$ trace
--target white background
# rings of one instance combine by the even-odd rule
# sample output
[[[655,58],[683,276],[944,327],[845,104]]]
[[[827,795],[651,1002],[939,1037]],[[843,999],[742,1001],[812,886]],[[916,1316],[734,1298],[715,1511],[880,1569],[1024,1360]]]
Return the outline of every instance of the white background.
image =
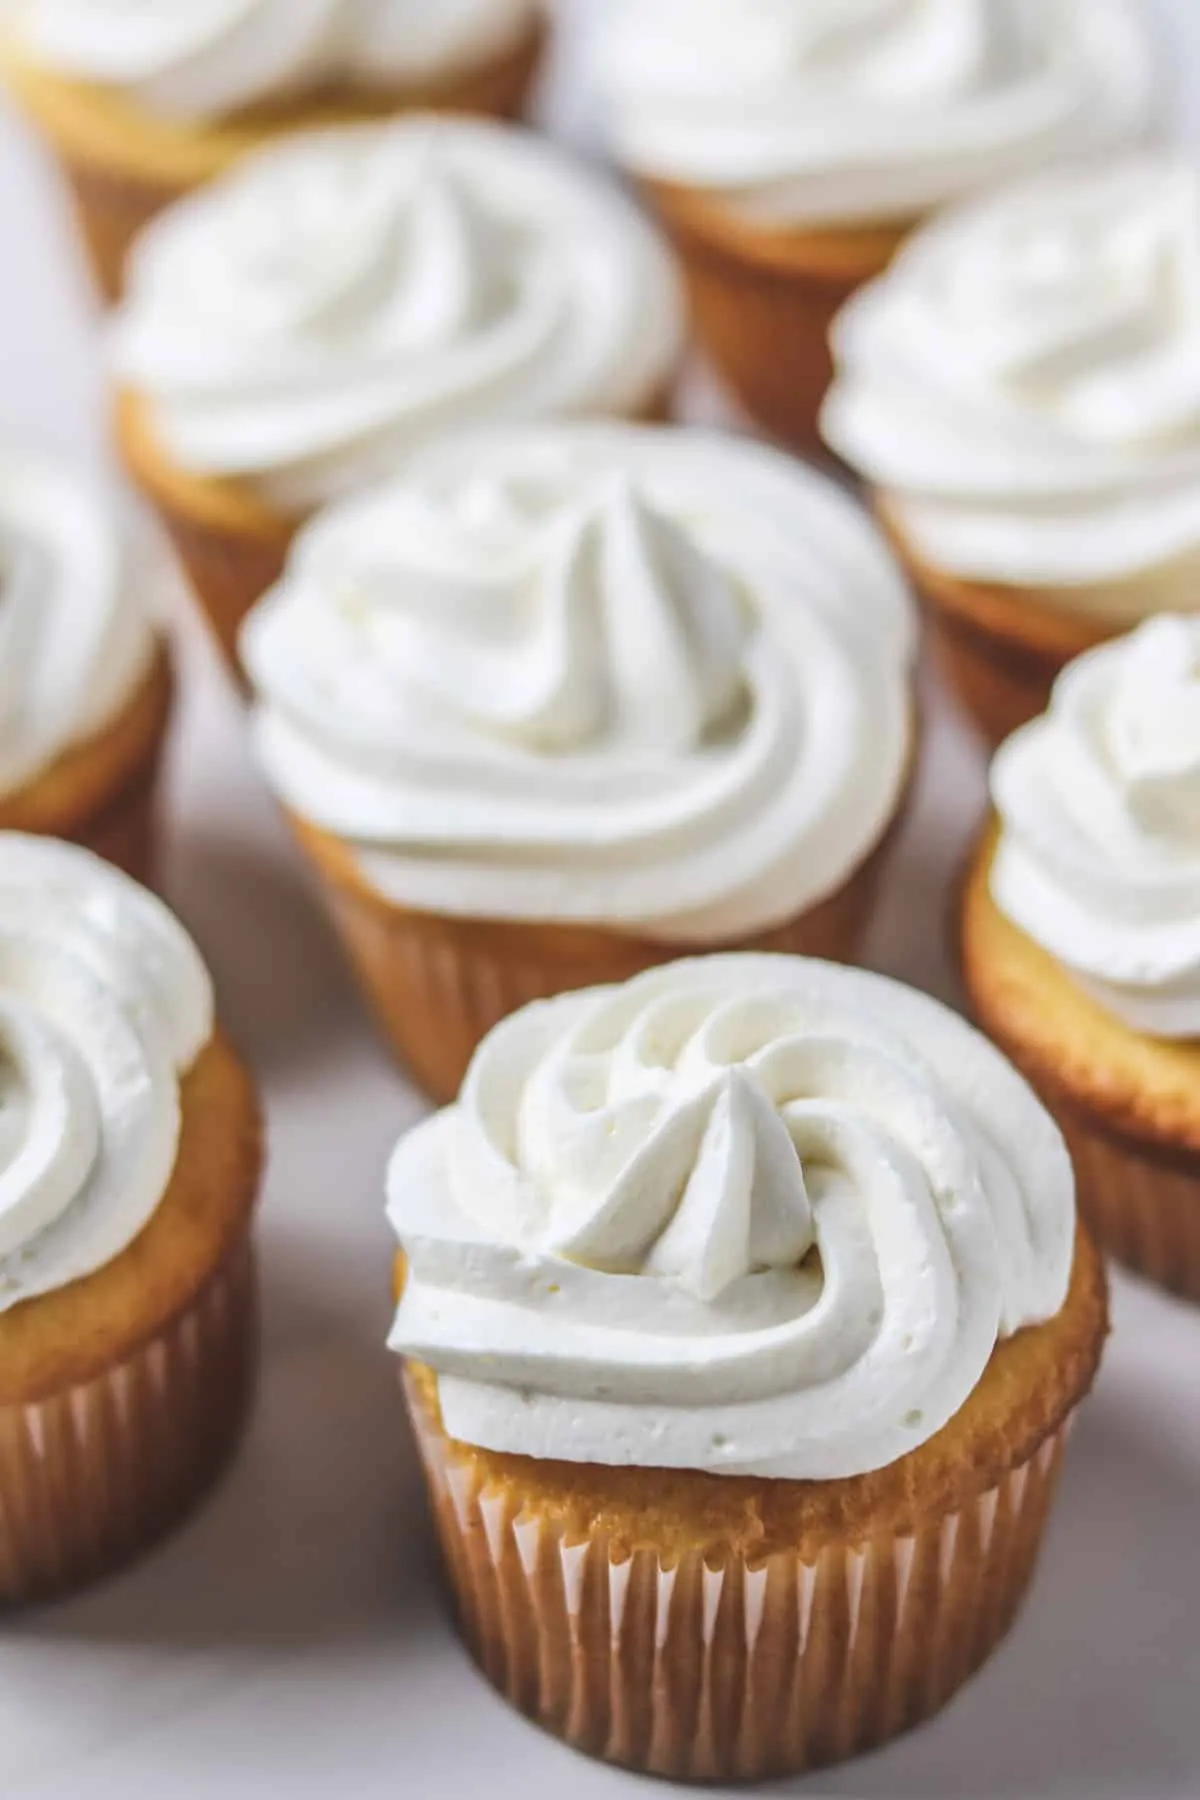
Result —
[[[128,1576],[73,1603],[6,1623],[0,1633],[0,1795],[5,1800],[249,1800],[253,1796],[489,1796],[489,1800],[606,1800],[650,1785],[576,1757],[513,1716],[479,1679],[454,1640],[438,1594],[416,1467],[383,1343],[388,1321],[389,1240],[381,1218],[381,1177],[389,1146],[420,1110],[370,1031],[301,871],[246,756],[242,718],[195,631],[186,629],[186,695],[174,766],[169,891],[213,965],[226,1023],[263,1077],[269,1106],[270,1173],[265,1202],[266,1358],[260,1405],[241,1459],[214,1499],[177,1537]],[[1117,1280],[1115,1334],[1097,1395],[1076,1432],[1059,1509],[1032,1600],[1006,1647],[939,1721],[873,1759],[775,1792],[922,1800],[1197,1800],[1200,1774],[1200,1316],[1130,1281]],[[97,328],[60,198],[35,146],[0,109],[0,435],[92,461],[104,457],[104,403]],[[893,871],[873,955],[878,965],[954,998],[944,943],[950,881],[983,798],[979,755],[936,697],[920,805]],[[1200,0],[1158,0],[1152,7],[1174,75],[1170,116],[1200,138]],[[570,68],[590,0],[562,0],[571,30],[549,107],[577,135],[585,126]]]

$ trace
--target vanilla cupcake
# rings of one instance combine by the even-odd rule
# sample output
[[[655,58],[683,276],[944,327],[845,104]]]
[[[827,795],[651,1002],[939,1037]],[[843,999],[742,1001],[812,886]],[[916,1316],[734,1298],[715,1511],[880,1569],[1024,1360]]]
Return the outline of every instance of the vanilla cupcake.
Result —
[[[452,1097],[478,1040],[503,1014],[536,997],[623,977],[690,946],[768,946],[853,959],[872,905],[882,857],[907,793],[915,761],[912,616],[902,580],[869,522],[838,488],[776,454],[732,439],[653,428],[593,426],[490,435],[451,442],[415,461],[406,478],[330,509],[301,534],[281,585],[250,615],[241,654],[257,696],[256,737],[265,770],[321,875],[350,954],[394,1044],[433,1095]]]
[[[140,239],[130,266],[130,290],[112,329],[112,366],[121,389],[120,438],[128,467],[166,521],[221,645],[230,657],[242,616],[279,575],[294,529],[312,509],[366,481],[386,478],[430,440],[463,427],[579,416],[657,417],[666,410],[684,339],[682,306],[669,252],[627,199],[545,142],[515,130],[469,122],[421,121],[309,135],[262,155],[162,216]]]
[[[145,881],[152,875],[155,837],[155,796],[171,706],[172,683],[165,641],[150,620],[144,572],[139,571],[124,534],[97,492],[62,468],[0,450],[0,829],[39,833],[76,840]]]
[[[213,1479],[233,1447],[248,1404],[254,1361],[256,1304],[248,1233],[259,1173],[258,1115],[252,1084],[215,1026],[210,982],[194,944],[162,904],[121,873],[75,845],[0,832],[0,1519],[0,1604],[11,1605],[71,1588],[111,1571],[175,1523]]]
[[[1052,1122],[1011,1067],[961,1020],[927,997],[862,972],[786,956],[724,956],[674,963],[629,982],[532,1006],[505,1022],[480,1046],[457,1103],[401,1142],[388,1174],[389,1214],[403,1250],[393,1348],[407,1357],[406,1386],[462,1632],[486,1674],[516,1707],[578,1749],[662,1777],[728,1782],[797,1772],[875,1746],[940,1708],[1008,1630],[1032,1574],[1071,1416],[1092,1382],[1107,1325],[1102,1267],[1075,1219],[1070,1161]]]
[[[1077,654],[1158,611],[1200,609],[1200,403],[1189,371],[1200,366],[1200,315],[1190,298],[1200,251],[1200,172],[1165,155],[1106,163],[1085,172],[1044,177],[940,218],[909,245],[884,278],[854,299],[834,328],[838,375],[822,417],[826,439],[872,486],[884,521],[926,601],[942,661],[969,712],[993,743],[1044,709],[1056,674]]]
[[[835,311],[855,288],[881,272],[906,234],[934,209],[971,190],[1132,139],[1145,123],[1153,96],[1150,61],[1142,23],[1127,0],[752,0],[610,0],[600,50],[614,146],[678,242],[689,276],[699,332],[739,401],[758,423],[799,449],[819,448],[816,419],[831,372],[826,333]]]
[[[511,116],[521,110],[536,69],[543,36],[541,0],[263,0],[169,0],[168,4],[131,5],[128,0],[11,0],[0,37],[0,67],[17,99],[54,152],[68,183],[101,291],[111,300],[120,292],[126,254],[137,232],[157,211],[259,147],[298,129],[430,108]]]
[[[979,1021],[1025,1070],[1056,1114],[1075,1158],[1082,1207],[1102,1245],[1130,1266],[1183,1294],[1200,1301],[1200,618],[1163,617],[1082,657],[1059,678],[1048,713],[1010,738],[994,761],[991,786],[998,820],[975,858],[966,889],[962,945],[967,984]]]

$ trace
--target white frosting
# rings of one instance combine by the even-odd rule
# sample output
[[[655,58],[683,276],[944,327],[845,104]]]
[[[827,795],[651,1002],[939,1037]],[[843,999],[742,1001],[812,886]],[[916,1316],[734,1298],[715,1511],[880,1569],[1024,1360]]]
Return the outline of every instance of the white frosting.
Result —
[[[996,906],[1067,968],[1107,1010],[1135,1030],[1163,1038],[1200,1038],[1200,620],[1164,616],[1080,658],[1058,679],[1048,713],[1011,737],[993,763],[992,792],[1003,827],[990,878]]]
[[[466,70],[508,51],[537,20],[541,0],[148,0],[11,0],[19,39],[28,55],[62,75],[116,90],[166,119],[207,119],[337,82],[400,88]]]
[[[476,917],[597,922],[680,942],[739,936],[792,918],[839,887],[879,840],[895,811],[912,752],[911,615],[905,586],[866,518],[832,483],[775,453],[711,435],[615,425],[479,436],[446,445],[415,461],[406,479],[330,510],[300,535],[282,584],[254,611],[242,634],[242,657],[259,697],[257,741],[271,782],[291,810],[353,845],[370,885],[401,905]]]
[[[1050,160],[1132,140],[1146,123],[1154,86],[1144,27],[1127,0],[609,0],[606,82],[618,152],[642,174],[712,191],[751,217],[788,226],[909,219],[975,188],[1043,168]]]
[[[120,712],[147,674],[154,651],[154,631],[130,573],[120,533],[99,496],[61,469],[0,451],[0,799],[32,781],[63,753],[102,731]]]
[[[1068,1289],[1074,1234],[1073,1180],[1066,1150],[1051,1120],[1003,1057],[958,1018],[929,998],[864,972],[786,957],[720,956],[663,967],[628,983],[528,1007],[496,1028],[477,1052],[458,1104],[418,1127],[396,1150],[389,1176],[389,1214],[409,1263],[391,1346],[436,1368],[446,1429],[461,1442],[543,1458],[799,1479],[847,1477],[886,1465],[937,1433],[974,1390],[999,1338],[1058,1313]]]
[[[124,875],[84,850],[47,839],[0,833],[0,1310],[65,1286],[107,1265],[132,1243],[154,1214],[172,1175],[180,1127],[180,1080],[213,1034],[212,998],[208,975],[191,940],[162,903]]]
[[[393,124],[305,134],[247,160],[230,175],[158,216],[135,246],[111,344],[117,377],[149,401],[157,434],[170,458],[193,474],[250,477],[280,506],[301,511],[364,480],[383,478],[413,449],[454,427],[577,415],[638,413],[658,400],[674,374],[683,346],[683,305],[668,251],[628,199],[543,141],[511,127],[419,117]]]
[[[926,562],[964,577],[1052,591],[1056,603],[1098,619],[1132,623],[1152,610],[1200,608],[1200,173],[1169,156],[1113,162],[1080,174],[1049,176],[945,216],[912,239],[885,276],[852,299],[833,330],[838,373],[821,421],[829,444],[884,492],[904,534]]]

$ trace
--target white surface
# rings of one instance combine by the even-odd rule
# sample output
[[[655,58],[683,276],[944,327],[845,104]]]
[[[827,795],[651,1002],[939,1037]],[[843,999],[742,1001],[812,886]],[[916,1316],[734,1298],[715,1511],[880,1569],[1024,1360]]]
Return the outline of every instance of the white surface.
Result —
[[[373,1038],[298,866],[246,757],[241,717],[194,632],[187,632],[188,688],[177,752],[171,894],[211,960],[227,1021],[266,1083],[272,1159],[265,1208],[266,1364],[259,1410],[239,1464],[211,1503],[178,1537],[131,1574],[80,1601],[6,1623],[0,1637],[0,1794],[7,1800],[242,1800],[487,1794],[490,1800],[609,1800],[644,1784],[574,1756],[513,1716],[479,1679],[454,1640],[436,1586],[417,1472],[385,1353],[389,1244],[380,1206],[385,1153],[419,1108]],[[875,1758],[777,1792],[906,1800],[1193,1800],[1200,1791],[1200,1314],[1119,1279],[1114,1338],[1098,1392],[1075,1437],[1057,1517],[1032,1600],[1006,1647],[940,1720]],[[0,116],[0,429],[41,445],[95,457],[104,435],[96,341],[61,206],[36,152],[15,125]],[[944,994],[953,991],[941,942],[950,880],[982,796],[978,757],[940,705],[935,705],[920,806],[893,872],[874,952],[878,964]],[[1200,122],[1200,9],[1193,0],[1155,7],[1175,33],[1173,65],[1193,71],[1190,112]]]

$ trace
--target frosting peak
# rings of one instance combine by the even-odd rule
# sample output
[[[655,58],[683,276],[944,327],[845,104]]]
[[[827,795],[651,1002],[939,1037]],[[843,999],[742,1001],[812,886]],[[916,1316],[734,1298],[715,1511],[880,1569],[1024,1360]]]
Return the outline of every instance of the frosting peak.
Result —
[[[421,1126],[398,1146],[389,1176],[389,1213],[409,1261],[392,1346],[437,1368],[446,1429],[466,1442],[537,1457],[802,1479],[844,1477],[882,1466],[936,1433],[972,1392],[999,1337],[1054,1314],[1065,1298],[1074,1241],[1073,1185],[1064,1145],[1031,1093],[991,1047],[937,1003],[864,972],[779,957],[726,956],[673,964],[627,983],[527,1008],[500,1025],[481,1045],[456,1105]]]
[[[993,763],[992,792],[1003,828],[992,870],[992,893],[999,908],[1065,966],[1104,1007],[1135,1030],[1166,1038],[1200,1037],[1200,620],[1163,616],[1077,660],[1059,677],[1048,713],[1010,738]]]
[[[833,487],[771,453],[702,435],[612,426],[464,438],[416,459],[405,478],[320,514],[298,539],[282,584],[249,617],[240,646],[259,699],[257,740],[273,784],[293,811],[352,845],[366,880],[402,905],[485,918],[567,919],[688,938],[736,937],[792,918],[839,887],[875,847],[896,809],[911,747],[910,616],[905,589],[870,526]]]
[[[212,999],[208,977],[192,942],[162,904],[124,875],[83,850],[50,840],[0,833],[0,1311],[81,1278],[110,1262],[132,1242],[153,1214],[171,1177],[179,1133],[179,1081],[213,1034]]]
[[[625,197],[529,133],[486,123],[415,116],[393,124],[302,134],[244,161],[231,174],[161,214],[138,240],[111,340],[116,373],[148,403],[156,432],[170,457],[192,473],[252,479],[283,510],[302,512],[355,485],[383,477],[430,440],[467,426],[575,415],[636,413],[655,404],[674,376],[683,341],[683,305],[668,250]]]
[[[838,372],[821,420],[828,442],[885,493],[897,524],[923,561],[968,578],[1044,590],[1062,607],[1127,624],[1157,610],[1192,611],[1200,599],[1200,173],[1171,155],[1127,159],[1036,180],[943,216],[909,241],[886,274],[854,297],[835,324],[833,342]]]
[[[968,191],[1031,172],[1054,160],[1130,142],[1148,122],[1153,76],[1145,34],[1129,0],[753,0],[611,0],[606,10],[606,73],[618,150],[636,168],[649,176],[711,190],[752,218],[783,226],[911,219]]]

